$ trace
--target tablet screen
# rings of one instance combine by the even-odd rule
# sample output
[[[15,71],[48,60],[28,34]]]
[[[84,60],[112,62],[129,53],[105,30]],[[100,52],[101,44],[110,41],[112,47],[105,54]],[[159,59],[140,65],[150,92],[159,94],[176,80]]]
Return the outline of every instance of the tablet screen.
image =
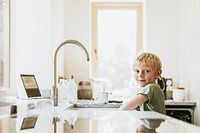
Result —
[[[37,83],[36,79],[34,75],[20,74],[22,75],[20,75],[25,89],[26,93],[28,97],[28,98],[33,97],[41,97],[41,94]]]

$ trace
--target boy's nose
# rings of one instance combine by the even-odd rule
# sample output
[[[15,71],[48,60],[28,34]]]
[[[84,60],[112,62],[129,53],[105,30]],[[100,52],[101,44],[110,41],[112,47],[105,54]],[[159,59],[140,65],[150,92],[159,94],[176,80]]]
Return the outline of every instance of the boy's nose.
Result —
[[[143,77],[144,75],[143,71],[140,71],[138,74],[139,77]]]

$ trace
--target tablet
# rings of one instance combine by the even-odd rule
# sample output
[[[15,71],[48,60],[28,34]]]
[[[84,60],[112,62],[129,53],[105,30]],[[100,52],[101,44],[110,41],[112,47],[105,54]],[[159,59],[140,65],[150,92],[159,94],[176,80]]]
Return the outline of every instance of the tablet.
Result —
[[[42,98],[39,87],[36,80],[35,75],[27,74],[20,74],[23,84],[24,88],[28,98]]]
[[[38,118],[38,116],[31,116],[29,117],[25,117],[22,122],[20,130],[29,129],[34,128],[36,124],[36,122]]]

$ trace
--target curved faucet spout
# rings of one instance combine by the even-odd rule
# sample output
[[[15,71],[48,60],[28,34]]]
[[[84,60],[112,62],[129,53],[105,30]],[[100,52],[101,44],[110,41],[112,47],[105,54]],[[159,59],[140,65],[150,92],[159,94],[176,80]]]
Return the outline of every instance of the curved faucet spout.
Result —
[[[57,67],[57,55],[60,48],[66,44],[73,44],[78,46],[85,51],[85,53],[87,57],[87,61],[91,60],[89,59],[89,55],[87,49],[84,47],[85,46],[78,41],[74,40],[67,40],[63,42],[56,48],[56,50],[54,56],[54,79],[53,92],[52,97],[53,101],[53,105],[56,106],[58,106],[58,94],[57,81],[57,77],[56,79],[57,71],[56,73]]]

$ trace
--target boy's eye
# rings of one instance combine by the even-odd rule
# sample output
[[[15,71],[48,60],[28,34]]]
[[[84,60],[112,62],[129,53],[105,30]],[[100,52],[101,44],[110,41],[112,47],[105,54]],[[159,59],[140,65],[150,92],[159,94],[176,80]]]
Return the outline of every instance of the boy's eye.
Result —
[[[145,73],[149,73],[151,71],[149,70],[144,70]]]
[[[139,70],[134,70],[135,73],[139,73]]]
[[[138,70],[134,70],[135,73],[141,73],[139,72],[144,73],[149,73],[151,71],[149,70],[141,70],[143,71]]]

